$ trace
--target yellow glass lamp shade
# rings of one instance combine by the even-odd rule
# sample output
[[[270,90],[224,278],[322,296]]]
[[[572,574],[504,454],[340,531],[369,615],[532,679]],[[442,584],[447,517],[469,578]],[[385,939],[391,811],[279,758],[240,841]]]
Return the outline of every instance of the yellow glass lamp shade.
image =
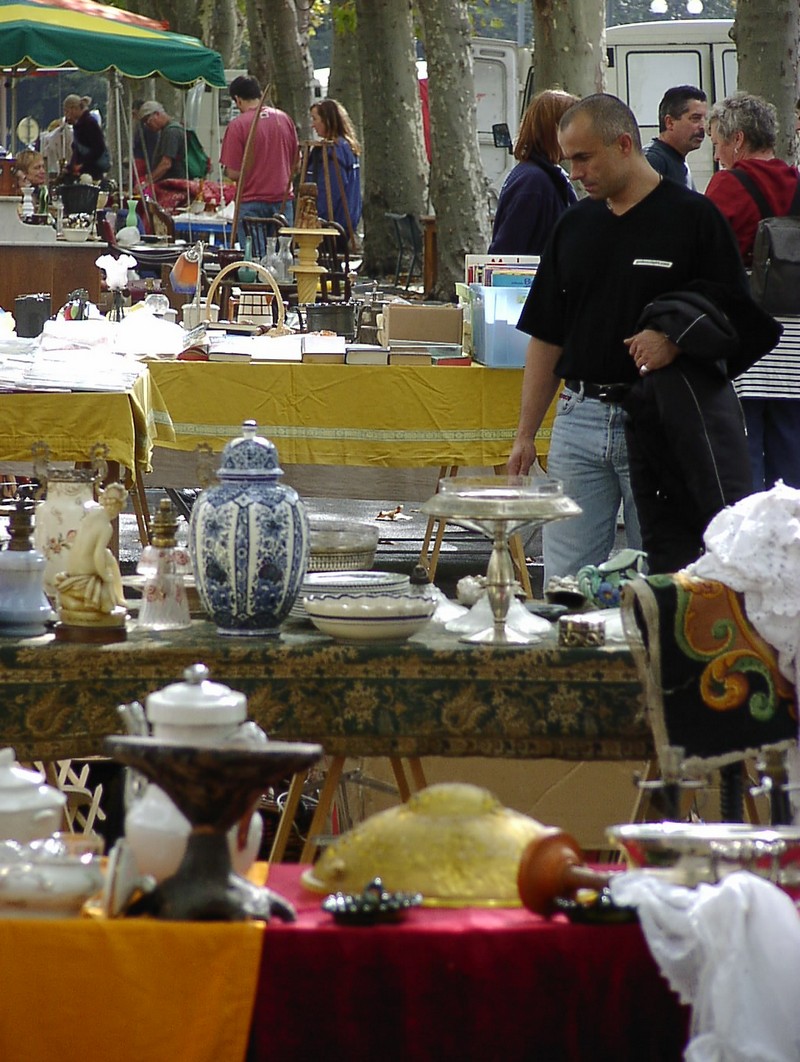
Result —
[[[446,783],[431,786],[414,794],[407,803],[373,815],[328,846],[316,864],[302,875],[303,884],[314,892],[360,893],[373,878],[380,877],[386,890],[423,894],[423,905],[457,907],[479,906],[520,907],[517,877],[521,855],[530,841],[546,833],[546,828],[535,819],[504,807],[488,790],[468,784]]]

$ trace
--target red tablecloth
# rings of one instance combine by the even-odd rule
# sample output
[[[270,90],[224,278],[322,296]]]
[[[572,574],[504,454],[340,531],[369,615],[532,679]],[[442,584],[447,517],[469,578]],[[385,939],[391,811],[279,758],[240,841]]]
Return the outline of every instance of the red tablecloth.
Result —
[[[282,865],[271,869],[269,884],[298,907],[298,922],[288,925],[275,921],[266,930],[248,1062],[296,1059],[359,1062],[446,1062],[450,1060],[574,1062],[678,1062],[686,1041],[689,1010],[680,1006],[658,971],[638,925],[573,926],[561,915],[548,922],[523,910],[415,910],[401,926],[342,928],[320,910],[320,898],[301,889],[298,866]]]

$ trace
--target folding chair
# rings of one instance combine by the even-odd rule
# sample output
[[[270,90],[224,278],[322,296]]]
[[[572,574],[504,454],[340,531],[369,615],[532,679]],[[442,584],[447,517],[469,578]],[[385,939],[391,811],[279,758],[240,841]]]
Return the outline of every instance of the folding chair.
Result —
[[[418,220],[414,215],[386,212],[385,217],[392,220],[394,224],[398,248],[394,285],[399,286],[401,273],[406,272],[405,290],[408,290],[413,275],[422,276],[423,237]],[[405,256],[409,256],[407,271],[402,267]]]

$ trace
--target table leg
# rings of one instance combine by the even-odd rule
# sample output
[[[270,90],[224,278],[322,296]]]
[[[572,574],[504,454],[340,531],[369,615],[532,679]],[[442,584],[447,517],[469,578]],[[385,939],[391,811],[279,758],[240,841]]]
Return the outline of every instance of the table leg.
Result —
[[[430,516],[427,522],[426,530],[419,556],[418,563],[425,567],[430,581],[434,581],[446,525],[446,521]],[[457,475],[459,466],[440,466],[439,473],[439,479],[445,478]],[[429,552],[434,525],[436,525],[436,533],[432,552]],[[437,494],[438,492],[438,480],[437,482]]]
[[[419,757],[409,757],[408,761],[415,788],[419,790],[427,787],[427,781],[422,763]]]
[[[293,776],[288,793],[286,802],[280,815],[278,825],[269,856],[269,863],[282,862],[286,850],[296,814],[304,788],[306,776],[306,772],[300,772]]]
[[[329,813],[342,773],[345,760],[344,756],[336,756],[332,758],[313,818],[309,828],[308,836],[301,853],[300,863],[312,863],[317,846],[316,838],[320,835]]]
[[[150,544],[150,513],[141,471],[137,470],[131,494],[139,533],[140,542],[143,547]]]
[[[519,534],[514,534],[509,537],[509,548],[512,560],[520,583],[527,599],[533,599],[533,594],[525,554],[523,543]]]
[[[407,802],[411,794],[411,790],[406,777],[402,761],[399,757],[390,757],[390,762],[397,786],[400,798],[403,803]]]

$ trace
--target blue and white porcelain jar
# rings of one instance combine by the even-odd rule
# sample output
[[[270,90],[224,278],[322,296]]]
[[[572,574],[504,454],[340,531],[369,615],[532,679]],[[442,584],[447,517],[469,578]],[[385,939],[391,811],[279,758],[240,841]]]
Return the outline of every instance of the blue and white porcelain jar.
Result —
[[[302,501],[293,489],[280,483],[281,475],[276,447],[267,439],[258,435],[255,421],[245,421],[242,436],[225,445],[218,475],[220,482],[202,491],[194,505],[190,522],[189,543],[200,600],[222,634],[275,636],[294,602],[306,571],[309,548],[309,525]]]

